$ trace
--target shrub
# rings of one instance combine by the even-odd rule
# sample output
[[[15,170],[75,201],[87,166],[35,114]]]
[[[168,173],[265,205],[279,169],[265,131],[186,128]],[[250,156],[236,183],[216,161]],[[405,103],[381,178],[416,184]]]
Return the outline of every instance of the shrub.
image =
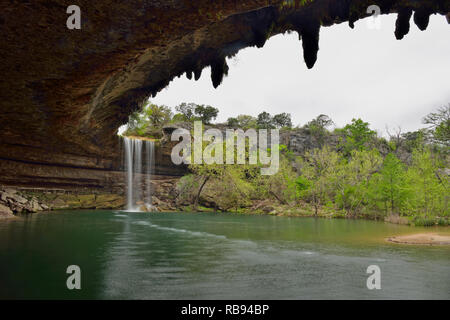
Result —
[[[433,226],[437,223],[436,222],[434,218],[429,218],[416,216],[413,220],[415,226],[422,226],[426,227]]]
[[[439,219],[438,217],[437,224],[440,226],[448,226],[450,223],[448,220],[442,217],[440,217]]]

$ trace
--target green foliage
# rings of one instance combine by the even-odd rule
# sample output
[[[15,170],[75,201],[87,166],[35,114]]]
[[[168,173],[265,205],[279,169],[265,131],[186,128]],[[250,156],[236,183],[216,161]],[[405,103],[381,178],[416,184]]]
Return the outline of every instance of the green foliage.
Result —
[[[174,115],[171,121],[172,123],[183,122],[187,121],[187,120],[184,114],[180,113],[178,113]]]
[[[412,132],[408,132],[402,135],[402,139],[404,143],[406,151],[411,153],[413,150],[422,148],[426,143],[429,139],[429,132],[423,129],[422,129]]]
[[[236,128],[240,128],[245,130],[251,128],[256,128],[257,126],[257,120],[256,118],[249,115],[241,115],[243,114],[239,115],[240,116],[230,118],[227,120],[227,124],[229,127]]]
[[[329,135],[327,128],[334,124],[334,123],[331,118],[326,115],[322,114],[321,114],[314,119],[307,123],[303,128],[309,131],[309,132],[316,140],[319,144],[321,146],[323,146],[325,142],[325,138]]]
[[[433,131],[420,130],[403,134],[399,131],[389,142],[383,138],[378,138],[367,122],[355,118],[342,129],[336,129],[332,134],[327,129],[334,123],[327,115],[320,115],[301,128],[296,129],[310,134],[314,144],[321,147],[306,151],[300,156],[295,154],[285,145],[279,144],[280,163],[278,173],[266,177],[260,174],[261,164],[250,165],[202,164],[189,166],[191,174],[180,180],[179,188],[180,198],[194,208],[198,208],[200,199],[219,210],[241,212],[251,209],[258,202],[270,201],[288,208],[299,208],[310,215],[312,210],[315,214],[351,217],[358,216],[378,218],[385,215],[393,221],[411,220],[417,226],[448,225],[450,216],[448,207],[450,182],[448,172],[449,154],[444,137],[447,123],[445,109],[426,117],[427,123],[434,124]],[[234,128],[279,128],[291,125],[290,115],[285,113],[273,116],[264,111],[256,118],[246,114],[228,118],[227,125]],[[217,109],[193,104],[182,104],[176,108],[179,113],[172,117],[191,121],[202,117],[205,123],[217,116]],[[168,111],[164,108],[155,106],[151,113],[145,115],[133,114],[129,121],[136,130],[142,130],[151,117]],[[339,145],[329,142],[333,134],[341,139]],[[152,123],[163,123],[168,117],[158,116]],[[249,159],[249,151],[246,145],[246,164]]]
[[[269,113],[265,112],[261,112],[256,119],[249,115],[240,115],[237,117],[232,117],[228,118],[227,122],[227,126],[234,128],[240,128],[244,129],[255,128],[265,129],[282,128],[292,128],[292,124],[291,115],[288,113],[283,113],[277,114],[272,117]]]
[[[351,151],[356,150],[361,151],[367,149],[369,142],[376,136],[376,132],[369,128],[369,123],[365,122],[360,119],[352,119],[352,123],[347,125],[342,129],[345,134],[345,142],[342,146],[343,150],[346,155],[350,155]]]
[[[295,179],[295,183],[297,191],[298,196],[300,197],[304,197],[306,193],[309,189],[310,189],[312,182],[305,177],[301,175]]]
[[[193,120],[195,111],[195,109],[197,105],[193,103],[184,103],[184,102],[179,105],[175,107],[175,110],[184,117],[183,120],[184,121],[189,121]]]
[[[145,121],[145,119],[138,110],[129,116],[127,127],[127,132],[126,130],[125,135],[136,135],[141,136],[145,134],[145,131],[148,125],[147,121]]]
[[[142,136],[151,135],[151,132],[160,129],[164,125],[172,120],[172,112],[170,108],[163,105],[159,106],[155,104],[149,102],[143,106],[142,110],[139,110],[133,113],[129,116],[129,120],[127,125],[127,129],[123,135],[129,135]]]
[[[385,158],[381,169],[379,173],[375,173],[372,177],[370,185],[371,189],[371,200],[374,201],[374,206],[380,209],[383,208],[387,212],[389,208],[391,214],[399,214],[406,198],[407,193],[405,181],[406,173],[403,163],[393,154],[389,153]]]
[[[236,128],[240,127],[239,124],[239,123],[238,119],[234,117],[231,117],[227,119],[227,126],[232,128]]]
[[[257,127],[261,129],[269,129],[274,128],[272,116],[268,113],[266,112],[261,112],[257,117]]]
[[[219,111],[218,109],[208,105],[200,105],[193,103],[182,103],[174,108],[179,113],[175,115],[174,123],[176,119],[176,121],[190,121],[199,120],[206,124],[210,124],[212,120],[216,119],[218,115]]]
[[[195,113],[198,119],[202,121],[205,124],[210,124],[213,119],[216,119],[219,111],[218,109],[211,106],[199,105],[198,104],[195,108]]]
[[[336,206],[340,209],[345,210],[348,214],[352,216],[356,215],[362,211],[363,207],[367,206],[369,201],[370,189],[370,180],[373,174],[379,169],[382,162],[382,158],[377,150],[372,150],[368,151],[364,150],[361,151],[353,150],[349,159],[341,157],[336,175],[336,183],[334,187],[336,194],[334,200]]]
[[[440,226],[446,226],[450,225],[450,221],[449,220],[442,217],[440,217],[439,219],[438,217],[437,224]]]
[[[437,173],[439,169],[438,160],[434,159],[429,149],[422,150],[414,150],[412,162],[407,171],[406,180],[409,196],[405,205],[407,210],[414,215],[422,215],[426,217],[432,215],[449,216],[448,202],[449,178],[445,176],[440,177]]]
[[[256,128],[257,124],[257,120],[256,118],[249,115],[239,115],[237,118],[238,122],[238,126],[243,129]]]
[[[292,127],[292,123],[291,116],[289,113],[279,113],[281,114],[274,115],[272,119],[272,125],[276,127],[277,128],[284,128],[282,127],[290,128]]]
[[[434,218],[428,218],[419,216],[415,216],[413,220],[413,224],[416,226],[422,226],[426,227],[435,226],[436,224],[436,222]]]
[[[144,108],[143,113],[144,119],[148,120],[148,125],[159,127],[171,121],[173,114],[169,107],[163,105],[161,106],[157,106],[159,105],[148,103]]]
[[[301,176],[302,185],[309,188],[303,189],[300,193],[303,199],[313,204],[316,216],[320,206],[325,204],[330,198],[330,190],[332,190],[336,180],[336,169],[338,168],[340,159],[338,153],[331,150],[328,146],[321,149],[315,149],[312,151],[305,154],[304,158],[298,158],[297,161]],[[298,191],[298,183],[297,186]]]
[[[430,129],[434,140],[438,143],[450,147],[450,102],[449,104],[438,109],[438,111],[433,113],[428,114],[423,120],[423,123],[431,125]]]

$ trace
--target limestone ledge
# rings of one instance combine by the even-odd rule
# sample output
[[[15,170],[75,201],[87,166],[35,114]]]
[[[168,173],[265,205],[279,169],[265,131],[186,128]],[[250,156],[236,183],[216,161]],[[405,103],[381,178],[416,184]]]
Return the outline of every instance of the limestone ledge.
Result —
[[[14,215],[61,209],[113,209],[122,208],[124,204],[124,197],[118,194],[104,193],[85,194],[73,193],[61,190],[30,190],[18,189],[6,187],[7,188],[0,187],[0,218],[8,218]]]
[[[0,185],[0,219],[11,218],[17,215],[45,211],[68,209],[123,209],[125,206],[125,196],[123,191],[115,193],[107,192],[102,192],[95,189],[82,191],[78,190],[48,189],[41,189],[5,186]],[[176,187],[178,178],[168,178],[170,179],[152,180],[152,191],[153,189],[152,204],[155,211],[172,211],[176,210],[175,200],[177,196]]]

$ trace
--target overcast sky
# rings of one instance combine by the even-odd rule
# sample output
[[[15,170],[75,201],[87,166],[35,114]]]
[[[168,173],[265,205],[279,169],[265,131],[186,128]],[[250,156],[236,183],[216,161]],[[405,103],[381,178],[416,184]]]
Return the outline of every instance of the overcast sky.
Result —
[[[302,48],[297,33],[278,35],[268,40],[263,49],[247,48],[240,51],[236,57],[228,61],[230,67],[229,74],[218,88],[214,89],[211,83],[209,68],[204,69],[200,81],[189,80],[183,76],[172,81],[169,86],[157,95],[151,102],[174,107],[182,102],[192,102],[216,106],[220,111],[217,121],[221,122],[232,116],[247,114],[255,116],[264,110],[272,114],[284,112],[291,113],[294,125],[303,124],[320,114],[328,114],[339,127],[358,117],[370,123],[372,128],[385,135],[387,126],[394,128],[401,126],[403,131],[410,131],[423,127],[421,120],[423,116],[450,101],[450,28],[444,16],[432,16],[427,31],[421,32],[412,21],[410,33],[400,42],[394,38],[395,15],[381,16],[381,30],[368,29],[366,20],[357,21],[353,30],[349,28],[347,23],[321,29],[319,58],[312,70],[308,70],[303,60]]]

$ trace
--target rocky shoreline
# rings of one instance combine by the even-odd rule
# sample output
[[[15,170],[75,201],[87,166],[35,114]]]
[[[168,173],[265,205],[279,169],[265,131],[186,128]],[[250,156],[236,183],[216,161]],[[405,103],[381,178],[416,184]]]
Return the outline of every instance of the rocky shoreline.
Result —
[[[122,209],[126,208],[125,197],[123,193],[100,192],[96,190],[89,190],[79,191],[52,189],[33,189],[20,187],[0,186],[0,220],[14,218],[24,214],[56,210],[99,209]],[[152,180],[152,205],[146,208],[144,203],[139,203],[142,211],[165,212],[172,212],[176,211],[183,212],[223,212],[216,202],[215,195],[206,188],[199,200],[199,205],[195,210],[192,203],[181,198],[177,185],[179,178],[165,178]],[[314,217],[330,219],[348,218],[377,220],[395,224],[414,225],[405,217],[377,215],[368,215],[349,217],[343,213],[323,208],[315,216],[314,208],[305,203],[295,205],[283,205],[270,200],[253,201],[248,207],[240,209],[235,213],[249,215],[268,215],[292,217]],[[418,244],[443,244],[450,244],[450,238],[442,240],[439,236],[432,237],[427,234],[419,234],[419,240],[407,236],[391,237],[386,240],[395,243]]]
[[[22,187],[4,186],[0,186],[0,219],[4,219],[13,218],[23,214],[66,209],[123,209],[125,206],[125,197],[123,193],[103,192],[95,189],[75,190],[26,188]],[[177,192],[176,187],[177,178],[167,178],[152,181],[153,194],[152,201],[152,207],[157,211],[176,211],[177,209],[175,202]]]
[[[0,218],[11,218],[15,216],[23,214],[62,209],[110,209],[121,208],[124,204],[123,196],[109,193],[79,194],[62,190],[46,190],[26,189],[6,187],[0,187]]]

